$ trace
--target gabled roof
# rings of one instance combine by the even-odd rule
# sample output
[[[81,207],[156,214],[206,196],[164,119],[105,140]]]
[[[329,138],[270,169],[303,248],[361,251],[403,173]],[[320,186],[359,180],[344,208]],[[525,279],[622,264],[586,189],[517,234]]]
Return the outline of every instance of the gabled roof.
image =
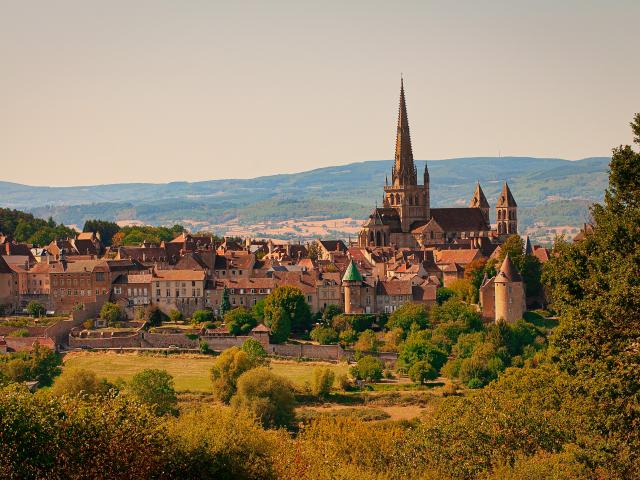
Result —
[[[363,278],[358,269],[356,265],[354,260],[352,259],[349,264],[345,273],[342,279],[343,282],[347,281],[362,282]]]
[[[431,213],[432,219],[436,221],[439,226],[446,232],[465,232],[488,231],[490,228],[486,221],[484,216],[479,208],[432,208]]]
[[[517,204],[514,198],[506,181],[505,181],[503,185],[502,191],[498,199],[496,207],[517,207]]]
[[[331,252],[337,252],[335,251],[346,252],[347,248],[342,240],[319,240],[319,242],[326,251]]]
[[[13,271],[9,266],[4,259],[4,258],[1,254],[0,256],[0,273],[13,273]]]

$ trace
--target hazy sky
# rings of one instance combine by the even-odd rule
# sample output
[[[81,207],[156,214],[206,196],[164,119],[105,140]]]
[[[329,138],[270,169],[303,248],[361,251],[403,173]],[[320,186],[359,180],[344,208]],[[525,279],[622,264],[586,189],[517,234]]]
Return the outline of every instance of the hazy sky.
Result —
[[[640,107],[640,63],[638,59],[640,0],[456,1],[236,1],[0,0],[0,180],[42,185],[70,185],[136,181],[157,182],[257,176],[374,159],[390,159],[393,155],[400,72],[404,73],[414,153],[419,160],[464,156],[523,155],[571,158],[608,155],[613,145],[632,142],[628,123]]]

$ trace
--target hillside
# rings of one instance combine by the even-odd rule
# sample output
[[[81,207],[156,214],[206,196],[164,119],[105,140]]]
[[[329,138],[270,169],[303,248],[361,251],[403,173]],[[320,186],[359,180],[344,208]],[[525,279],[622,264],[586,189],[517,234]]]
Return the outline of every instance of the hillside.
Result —
[[[316,169],[299,173],[268,176],[251,179],[232,179],[161,184],[138,183],[73,187],[35,187],[0,181],[1,206],[23,209],[45,218],[51,216],[57,221],[81,226],[86,219],[95,217],[123,222],[136,221],[153,224],[183,223],[191,228],[208,228],[220,233],[260,224],[260,231],[248,229],[250,233],[270,232],[274,222],[290,222],[293,231],[280,236],[294,236],[297,222],[319,220],[356,219],[351,229],[343,229],[336,223],[336,232],[351,232],[381,198],[385,177],[391,170],[392,161],[382,160]],[[471,197],[476,179],[480,181],[490,203],[494,204],[503,180],[507,178],[521,209],[520,223],[522,231],[539,223],[533,234],[541,237],[545,226],[578,226],[586,220],[590,203],[601,200],[607,180],[608,158],[598,157],[574,161],[525,157],[473,157],[429,162],[432,206],[465,205]],[[421,174],[425,161],[417,161],[417,168]]]

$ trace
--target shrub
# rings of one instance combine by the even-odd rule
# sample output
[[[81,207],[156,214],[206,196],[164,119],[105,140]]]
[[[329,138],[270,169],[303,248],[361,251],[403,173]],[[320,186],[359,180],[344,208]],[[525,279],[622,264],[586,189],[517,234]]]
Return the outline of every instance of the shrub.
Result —
[[[475,377],[468,381],[467,386],[472,389],[475,389],[482,388],[484,384],[482,380],[476,377]]]
[[[293,419],[295,402],[292,385],[287,379],[270,371],[264,367],[259,367],[243,373],[238,379],[236,393],[232,399],[232,407],[240,409],[245,409],[253,413],[265,427],[276,427],[288,425]]]
[[[196,324],[201,324],[214,321],[214,316],[213,311],[209,310],[196,310],[193,314],[191,318],[191,323]]]
[[[209,345],[206,341],[202,340],[199,343],[199,347],[200,353],[205,354],[205,355],[211,353],[211,350]]]
[[[160,326],[163,322],[167,321],[169,317],[160,309],[155,305],[151,305],[144,310],[143,320],[147,322],[151,326]]]
[[[94,326],[94,321],[91,319],[89,319],[83,322],[83,327],[86,329],[92,329]]]
[[[317,326],[312,329],[310,336],[311,339],[316,341],[322,345],[336,344],[339,339],[338,332],[331,327]]]
[[[61,359],[59,355],[47,347],[41,346],[37,341],[30,352],[19,352],[2,355],[0,355],[0,379],[3,377],[7,380],[15,382],[34,381],[38,381],[40,386],[50,386],[54,377],[60,374]]]
[[[127,319],[124,312],[120,306],[114,303],[110,302],[103,303],[100,313],[100,318],[106,321],[108,325],[112,325],[118,322],[122,321]]]
[[[178,418],[169,418],[166,423],[169,442],[174,446],[169,452],[169,464],[165,468],[165,475],[159,478],[191,479],[274,479],[271,456],[276,447],[274,443],[275,438],[262,428],[249,412],[237,411],[225,406],[209,406],[181,413]]]
[[[8,336],[15,337],[29,337],[29,333],[28,329],[24,328],[20,328],[20,329],[13,330],[9,332]]]
[[[436,370],[431,365],[428,361],[418,361],[413,364],[409,369],[408,374],[411,380],[417,383],[424,384],[430,380],[435,380],[438,375]]]
[[[380,344],[381,343],[378,339],[375,333],[371,330],[366,330],[358,335],[358,339],[354,345],[354,350],[362,352],[377,352]]]
[[[211,377],[213,385],[213,392],[214,398],[225,403],[229,403],[236,390],[236,383],[241,374],[255,367],[258,363],[255,359],[237,347],[233,347],[222,352],[220,356],[215,359],[211,372]]]
[[[363,356],[358,360],[356,365],[351,368],[351,374],[357,379],[372,382],[379,381],[382,377],[384,368],[382,363],[378,358],[371,356]]]
[[[170,321],[175,323],[179,322],[183,320],[183,315],[180,311],[176,309],[173,309],[169,311],[169,319]]]
[[[245,352],[256,365],[263,365],[268,363],[267,354],[262,344],[257,340],[253,338],[249,338],[244,341],[241,348],[243,352]]]
[[[44,306],[40,303],[35,301],[30,301],[26,307],[27,311],[31,316],[35,317],[39,317],[45,314],[46,310]]]
[[[316,367],[313,372],[313,377],[311,389],[313,395],[318,396],[324,397],[328,395],[334,382],[335,378],[335,374],[332,369],[325,367]]]
[[[97,379],[95,372],[83,369],[65,369],[59,377],[55,381],[51,389],[52,394],[56,396],[68,395],[69,396],[90,396],[95,395],[104,396],[108,394],[110,390],[115,389],[115,386],[107,382],[106,379]]]
[[[229,332],[234,335],[243,335],[249,333],[257,324],[257,322],[251,313],[243,307],[239,307],[227,312],[224,317],[226,327]]]
[[[345,391],[349,390],[351,387],[351,383],[347,374],[342,373],[338,375],[337,374],[335,381],[335,382],[337,386],[340,390]]]
[[[326,326],[330,325],[333,318],[341,313],[342,313],[342,309],[338,305],[332,304],[328,304],[322,311],[322,323]]]
[[[358,339],[358,335],[356,331],[350,328],[348,328],[340,333],[339,338],[340,338],[340,342],[344,345],[349,345],[354,343]]]

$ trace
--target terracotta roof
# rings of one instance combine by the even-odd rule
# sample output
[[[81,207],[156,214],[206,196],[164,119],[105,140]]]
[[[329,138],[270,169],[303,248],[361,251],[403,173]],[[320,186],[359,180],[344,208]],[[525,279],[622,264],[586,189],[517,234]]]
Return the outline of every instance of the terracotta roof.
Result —
[[[457,208],[432,208],[431,213],[432,219],[446,232],[465,232],[488,231],[490,228],[485,219],[480,208]]]
[[[109,267],[106,261],[102,260],[74,260],[76,259],[62,262],[49,263],[51,273],[60,273],[65,272],[72,273],[93,272],[95,268],[104,267],[108,272]]]
[[[157,278],[161,280],[187,280],[198,281],[205,280],[205,272],[200,270],[185,270],[174,269],[170,270],[154,270],[154,278]]]
[[[540,246],[534,246],[533,254],[540,262],[544,264],[545,263],[549,260],[550,256],[550,252],[547,248]]]
[[[457,263],[463,265],[470,263],[477,258],[480,257],[480,251],[477,249],[450,249],[446,250],[440,250],[435,253],[437,264],[444,264]]]
[[[269,277],[251,277],[253,278],[229,279],[220,280],[221,284],[227,286],[227,288],[240,289],[238,288],[247,289],[269,289],[275,288],[276,284],[276,279]]]
[[[250,331],[255,332],[265,332],[270,333],[271,331],[271,329],[263,324],[259,324]]]
[[[381,281],[376,284],[376,291],[377,295],[387,295],[391,296],[404,295],[412,295],[413,288],[411,280],[388,280],[386,281]]]
[[[413,301],[431,302],[436,300],[436,296],[437,286],[433,284],[426,283],[412,287]]]

